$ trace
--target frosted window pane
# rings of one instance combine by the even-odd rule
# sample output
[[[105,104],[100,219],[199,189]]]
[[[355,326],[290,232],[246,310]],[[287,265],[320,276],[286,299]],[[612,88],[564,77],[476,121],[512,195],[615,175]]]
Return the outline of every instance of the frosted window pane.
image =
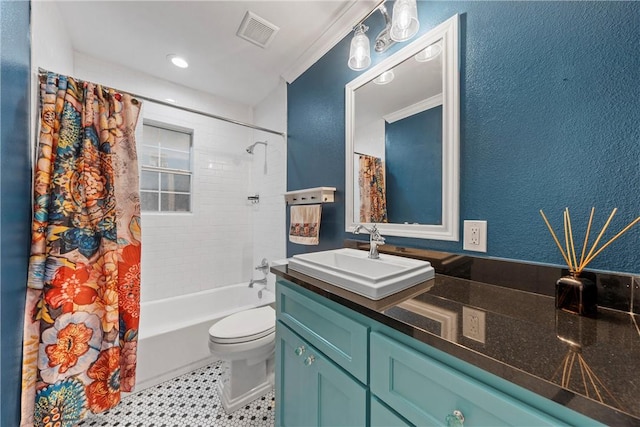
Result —
[[[163,191],[167,191],[190,192],[190,175],[185,175],[175,174],[163,173],[161,177],[161,188]]]
[[[141,191],[140,195],[141,203],[141,211],[158,211],[158,203],[159,197],[158,193],[153,193],[149,192]]]
[[[159,173],[157,172],[142,171],[141,176],[140,182],[140,186],[141,190],[158,190],[159,182]]]
[[[162,129],[152,126],[147,125],[143,125],[143,145],[158,146],[159,144],[159,140],[160,136],[159,133]]]
[[[146,166],[151,166],[158,167],[158,149],[153,147],[143,146],[140,152],[140,161],[141,165]]]
[[[190,154],[167,150],[162,150],[161,159],[161,164],[160,166],[173,169],[186,170],[190,170]]]
[[[165,129],[161,129],[161,133],[162,131],[161,147],[169,149],[182,151],[187,153],[190,151],[191,141],[191,135],[183,132],[174,131]]]
[[[161,211],[167,211],[186,212],[190,211],[190,195],[181,194],[165,193],[161,193]]]

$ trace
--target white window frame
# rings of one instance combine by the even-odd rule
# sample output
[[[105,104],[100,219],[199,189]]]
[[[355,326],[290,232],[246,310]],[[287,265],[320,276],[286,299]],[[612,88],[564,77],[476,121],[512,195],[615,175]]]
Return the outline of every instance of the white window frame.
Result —
[[[163,151],[170,151],[182,153],[189,155],[189,169],[178,169],[159,166],[153,166],[140,163],[141,172],[145,171],[158,173],[158,190],[146,190],[140,189],[140,193],[152,193],[158,195],[158,205],[156,210],[144,210],[141,203],[141,212],[145,214],[177,215],[182,214],[193,214],[194,198],[193,188],[194,184],[194,130],[157,121],[144,119],[143,124],[143,135],[145,125],[163,130],[188,134],[190,139],[189,152],[179,150],[164,148],[157,146],[146,145],[143,137],[141,147],[158,149],[158,155]],[[167,173],[175,175],[185,175],[190,177],[189,182],[189,191],[163,191],[161,183],[162,173]],[[166,210],[162,210],[162,194],[180,194],[189,196],[189,210],[185,211]]]

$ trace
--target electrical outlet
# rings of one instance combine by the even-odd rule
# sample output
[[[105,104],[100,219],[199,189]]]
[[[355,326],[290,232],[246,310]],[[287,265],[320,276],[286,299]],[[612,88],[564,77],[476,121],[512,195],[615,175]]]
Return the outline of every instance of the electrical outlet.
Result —
[[[472,220],[474,221],[466,220],[464,222],[464,226],[463,249],[465,250],[481,252],[486,252],[487,242],[487,221]]]
[[[463,316],[463,336],[474,340],[484,344],[485,342],[485,319],[486,313],[483,311],[463,306],[462,314]]]

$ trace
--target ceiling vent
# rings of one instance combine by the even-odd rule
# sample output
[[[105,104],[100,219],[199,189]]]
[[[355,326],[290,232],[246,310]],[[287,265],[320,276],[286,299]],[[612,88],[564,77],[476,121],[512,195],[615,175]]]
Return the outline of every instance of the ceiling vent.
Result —
[[[249,11],[247,11],[237,32],[237,36],[238,36],[254,44],[263,48],[267,48],[274,38],[279,29],[280,28],[264,19]]]

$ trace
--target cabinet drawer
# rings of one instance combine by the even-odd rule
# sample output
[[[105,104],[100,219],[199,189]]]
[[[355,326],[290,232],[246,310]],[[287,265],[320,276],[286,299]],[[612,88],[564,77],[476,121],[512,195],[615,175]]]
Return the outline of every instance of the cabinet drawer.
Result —
[[[387,407],[376,398],[371,396],[370,412],[371,412],[370,418],[371,422],[370,423],[371,427],[412,427],[412,425],[407,422]]]
[[[529,426],[564,425],[564,423],[541,412],[447,366],[413,349],[377,333],[371,333],[371,392],[412,423],[418,425],[447,425],[447,417],[457,410],[464,414],[464,426],[497,426],[510,425]]]
[[[277,315],[280,320],[339,365],[363,383],[367,384],[368,362],[368,327],[361,324],[313,300],[278,282],[277,289]]]

